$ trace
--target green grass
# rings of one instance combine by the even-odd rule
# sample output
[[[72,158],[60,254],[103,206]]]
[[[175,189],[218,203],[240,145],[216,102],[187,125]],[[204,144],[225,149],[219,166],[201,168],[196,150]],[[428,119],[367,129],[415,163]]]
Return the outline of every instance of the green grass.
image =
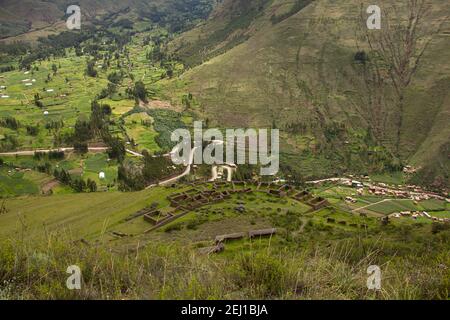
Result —
[[[405,177],[403,173],[404,172],[394,172],[396,173],[392,173],[378,174],[370,175],[371,180],[375,182],[380,182],[393,185],[403,185],[405,182]]]
[[[308,298],[367,299],[374,298],[365,289],[366,265],[375,264],[383,266],[384,290],[378,299],[415,298],[442,298],[445,293],[444,274],[427,272],[435,267],[438,257],[445,247],[445,231],[431,237],[431,224],[426,221],[396,221],[386,227],[381,226],[378,219],[361,217],[335,208],[327,208],[311,213],[308,207],[296,201],[276,198],[260,192],[244,195],[235,195],[229,200],[200,208],[159,230],[143,234],[151,226],[140,217],[126,222],[126,217],[155,202],[162,211],[167,211],[169,204],[166,197],[170,194],[188,190],[192,188],[181,184],[174,188],[155,188],[139,192],[124,193],[116,192],[73,194],[59,194],[47,197],[30,196],[8,199],[5,204],[8,211],[0,216],[0,239],[10,239],[7,243],[0,242],[0,272],[9,276],[10,261],[27,261],[31,257],[19,256],[28,252],[41,252],[55,260],[46,267],[67,264],[67,259],[82,266],[85,287],[98,287],[98,277],[107,276],[115,284],[104,287],[97,297],[102,297],[107,291],[110,298],[200,298]],[[277,234],[269,238],[245,239],[225,243],[225,252],[207,257],[198,254],[198,248],[212,245],[215,236],[226,233],[240,232],[276,226]],[[72,292],[57,289],[58,278],[53,278],[50,269],[45,269],[46,290],[37,282],[27,294],[38,299],[45,291],[47,297],[57,298],[66,297]],[[97,155],[89,155],[84,163],[92,170],[101,168],[104,159]],[[186,277],[185,271],[196,276],[195,270],[206,269],[215,276],[206,279],[203,272],[202,282]],[[95,279],[90,277],[90,270],[107,268],[106,260],[115,265],[108,273],[96,273]],[[134,268],[138,265],[142,268],[156,268],[143,280]],[[16,264],[14,274],[18,276],[34,264]],[[158,281],[155,272],[168,272],[164,287]],[[114,231],[132,235],[120,239],[110,235]],[[247,210],[240,214],[233,209],[242,202]],[[115,290],[115,285],[129,288],[125,294]],[[96,246],[80,245],[79,239],[84,239]],[[120,275],[125,273],[134,280],[130,284]],[[410,277],[420,269],[426,277]],[[82,298],[86,292],[82,291],[71,298]],[[124,263],[130,252],[133,248],[133,258]],[[157,263],[165,256],[164,267]],[[225,287],[218,274],[228,281]],[[327,218],[334,218],[337,223],[328,223]],[[14,288],[9,295],[23,291]],[[185,288],[186,278],[193,282]],[[298,282],[307,289],[298,290]],[[369,228],[360,228],[363,223]],[[113,258],[107,252],[114,252]],[[346,225],[338,224],[345,220]],[[31,284],[21,283],[26,287]]]
[[[140,113],[134,113],[124,118],[126,127],[126,131],[129,138],[134,140],[138,144],[137,149],[141,151],[145,149],[148,151],[153,153],[159,151],[160,148],[155,140],[159,134],[154,130],[153,125],[145,126],[140,123],[143,121],[147,121],[153,124],[153,119],[145,112]]]
[[[153,190],[133,193],[105,192],[91,193],[54,195],[50,197],[41,197],[29,196],[8,200],[6,205],[9,211],[7,214],[1,216],[0,237],[4,239],[21,231],[25,227],[30,238],[40,238],[44,237],[43,226],[50,231],[61,231],[65,229],[78,237],[85,237],[90,238],[94,236],[98,237],[103,232],[114,229],[124,218],[151,203],[165,197],[169,192],[164,189],[158,188]],[[25,226],[20,223],[25,222]]]
[[[0,117],[12,116],[19,120],[23,126],[17,132],[4,128],[0,128],[0,135],[11,134],[17,137],[20,149],[52,148],[54,137],[53,133],[43,128],[49,120],[63,120],[65,125],[60,134],[71,132],[76,119],[82,115],[89,116],[91,109],[91,103],[99,92],[108,85],[107,77],[111,72],[118,71],[116,59],[112,59],[110,68],[106,70],[96,67],[99,75],[95,78],[89,77],[84,74],[86,66],[86,56],[77,57],[72,49],[67,49],[67,57],[58,57],[38,62],[33,65],[39,69],[26,74],[22,71],[17,70],[1,74],[4,78],[0,78],[0,85],[8,87],[0,93],[11,96],[6,99],[0,99]],[[132,74],[135,80],[142,79],[147,86],[151,85],[160,80],[164,69],[156,66],[152,67],[145,56],[148,48],[142,49],[142,42],[147,33],[143,33],[135,36],[129,46],[130,58],[133,63]],[[109,104],[112,109],[112,118],[117,120],[125,113],[133,109],[135,105],[134,99],[128,99],[125,90],[132,81],[126,72],[122,83],[118,85],[117,92],[112,96],[99,101],[103,104]],[[144,148],[154,151],[159,151],[155,141],[156,132],[137,123],[133,128],[126,128],[127,133]],[[26,134],[25,125],[40,125],[40,132],[35,138]],[[38,93],[45,108],[41,110],[34,105],[34,96]],[[124,56],[120,56],[119,61],[126,66],[128,63]],[[58,68],[57,74],[53,74],[51,68],[54,63]],[[50,73],[51,80],[45,83]],[[45,110],[49,112],[48,116],[43,115]],[[28,82],[33,84],[30,86],[24,86]],[[120,135],[125,132],[114,132]],[[47,92],[50,88],[53,92]],[[157,89],[153,94],[157,93]]]
[[[0,196],[13,196],[27,194],[36,194],[39,192],[39,188],[37,184],[30,179],[32,177],[27,176],[22,172],[18,172],[14,169],[0,168]]]
[[[108,157],[106,154],[100,153],[89,154],[85,161],[84,162],[85,167],[84,165],[85,170],[90,171],[94,171],[92,172],[98,173],[105,170],[106,169],[108,165],[108,160],[107,162]]]
[[[426,211],[438,211],[448,209],[448,203],[447,203],[444,201],[433,199],[429,199],[431,200],[426,200],[422,201],[419,203],[422,208]]]
[[[384,214],[388,214],[401,211],[409,211],[420,210],[420,208],[414,204],[412,200],[390,200],[385,202],[374,204],[367,208],[369,210],[378,212]]]
[[[432,216],[440,218],[450,218],[450,211],[446,210],[448,211],[436,211],[431,213]]]

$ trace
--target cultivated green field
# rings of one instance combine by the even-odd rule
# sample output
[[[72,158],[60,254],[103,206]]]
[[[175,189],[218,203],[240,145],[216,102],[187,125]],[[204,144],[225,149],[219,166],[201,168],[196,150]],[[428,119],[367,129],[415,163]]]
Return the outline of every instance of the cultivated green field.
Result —
[[[14,170],[9,170],[5,168],[0,168],[0,193],[3,197],[8,196],[12,196],[26,194],[38,194],[39,190],[38,184],[28,175],[22,172],[18,172]]]
[[[83,194],[54,195],[49,197],[41,197],[29,196],[9,199],[5,202],[9,212],[0,217],[2,222],[0,228],[0,235],[3,239],[20,234],[33,239],[44,239],[46,231],[51,232],[68,232],[77,238],[98,239],[103,234],[114,229],[124,218],[151,203],[165,198],[169,191],[164,189],[154,189],[156,190],[133,193],[102,192]]]
[[[71,131],[77,119],[81,117],[89,117],[91,110],[91,103],[102,90],[107,87],[109,82],[107,78],[112,73],[121,71],[119,65],[124,66],[128,69],[120,83],[113,94],[99,101],[99,103],[111,105],[113,120],[118,121],[121,116],[132,110],[136,104],[134,100],[128,97],[125,90],[136,81],[141,80],[148,88],[148,92],[151,99],[159,99],[158,94],[161,90],[158,81],[165,77],[166,69],[150,62],[146,57],[153,47],[151,43],[147,45],[142,45],[143,39],[154,34],[160,34],[164,35],[164,31],[158,30],[147,33],[141,33],[135,36],[126,48],[126,54],[119,55],[117,59],[112,58],[109,66],[104,65],[101,61],[97,61],[95,68],[98,76],[94,78],[85,74],[86,64],[91,57],[87,55],[77,56],[74,49],[66,49],[66,57],[54,57],[50,59],[36,62],[32,66],[31,71],[14,71],[3,73],[0,79],[0,85],[7,88],[0,90],[0,118],[13,117],[21,123],[22,127],[16,130],[0,127],[0,137],[7,135],[13,135],[18,139],[19,149],[25,149],[50,148],[55,147],[54,132],[44,128],[49,121],[64,121],[64,127],[58,134],[62,135]],[[123,138],[126,134],[138,144],[138,150],[146,149],[153,152],[158,151],[159,147],[154,140],[157,134],[152,128],[144,125],[133,116],[129,119],[125,119],[125,127],[114,132]],[[33,136],[28,135],[25,129],[26,125],[40,126],[39,134]],[[174,63],[173,70],[176,75],[183,70],[183,65]],[[34,101],[35,95],[39,95],[40,100],[43,104],[43,108],[36,107]],[[106,54],[106,50],[99,53]],[[57,71],[52,70],[55,66]]]

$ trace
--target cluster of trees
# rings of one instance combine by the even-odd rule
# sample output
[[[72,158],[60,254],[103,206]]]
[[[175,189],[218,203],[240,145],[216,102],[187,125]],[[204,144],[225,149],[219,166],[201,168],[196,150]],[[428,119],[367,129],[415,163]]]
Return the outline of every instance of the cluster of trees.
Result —
[[[17,130],[20,126],[20,122],[16,119],[13,117],[9,116],[0,119],[0,127],[3,127],[8,128],[13,130]]]
[[[79,192],[83,192],[87,191],[92,192],[96,192],[97,190],[97,186],[96,182],[90,179],[86,181],[80,178],[73,179],[69,173],[65,170],[63,169],[59,170],[55,169],[53,175],[54,173],[55,178],[63,184],[66,185],[70,186],[74,191]]]
[[[74,129],[74,143],[87,143],[87,141],[91,139],[92,135],[92,132],[90,123],[91,122],[86,119],[82,118],[78,118],[75,124]]]
[[[6,43],[0,43],[0,53],[4,53],[8,55],[14,56],[18,56],[26,54],[30,49],[31,48],[29,44],[24,42],[22,42],[16,41],[18,42]]]
[[[113,83],[109,82],[106,88],[103,88],[101,92],[98,94],[96,98],[100,100],[101,99],[103,99],[107,97],[112,97],[112,96],[117,90],[117,85]]]
[[[154,44],[156,45],[152,48],[154,49],[146,55],[148,60],[155,62],[162,62],[166,60],[168,56],[166,47],[161,45],[162,44]]]
[[[40,99],[41,99],[39,93],[35,93],[34,98],[34,103],[38,108],[42,109],[46,106],[43,103]]]
[[[120,162],[124,160],[126,151],[125,144],[123,140],[117,137],[113,137],[109,131],[109,125],[110,121],[109,118],[112,112],[111,107],[106,104],[101,105],[97,101],[93,101],[91,105],[91,114],[89,119],[81,118],[77,119],[74,129],[74,133],[71,138],[75,150],[80,153],[86,153],[88,150],[88,141],[96,137],[101,138],[109,148],[108,151],[109,157],[116,159]]]
[[[65,156],[65,155],[64,151],[54,150],[53,150],[49,152],[42,152],[36,151],[34,154],[34,159],[39,160],[45,159],[56,160],[63,160]]]
[[[39,133],[39,126],[27,125],[26,128],[27,134],[31,136],[37,136]]]
[[[8,72],[11,71],[15,70],[15,67],[11,65],[7,66],[4,66],[0,67],[0,73]]]
[[[130,98],[134,98],[137,101],[142,100],[140,101],[147,102],[147,91],[145,85],[142,81],[139,81],[135,83],[134,88],[128,88],[127,87],[126,92]]]
[[[236,170],[233,176],[233,179],[244,181],[253,179],[254,174],[256,167],[253,165],[243,164],[245,165],[239,165]]]
[[[57,131],[64,127],[64,123],[63,120],[52,120],[47,122],[46,121],[45,127],[47,130],[52,131]]]
[[[119,167],[118,173],[119,189],[123,191],[133,191],[142,190],[147,185],[156,184],[163,179],[178,173],[179,170],[175,170],[172,168],[173,164],[170,159],[163,157],[154,157],[145,150],[143,152],[144,157],[142,166],[131,162],[122,163]]]
[[[23,47],[20,45],[16,50],[18,53],[11,55],[16,56],[20,56],[19,63],[20,68],[30,70],[33,63],[39,60],[48,60],[52,57],[64,57],[66,54],[66,48],[75,47],[79,47],[82,42],[92,37],[95,31],[88,26],[81,32],[76,32],[68,31],[60,33],[56,35],[50,35],[47,37],[42,37],[38,39],[38,45],[31,50],[30,47]]]
[[[182,1],[169,1],[163,6],[159,6],[156,4],[151,5],[147,8],[140,9],[139,13],[142,17],[149,18],[155,23],[165,27],[173,33],[181,32],[193,26],[200,19],[206,19],[214,6],[214,2],[209,0],[184,0]]]
[[[115,85],[120,84],[123,78],[123,73],[121,72],[113,72],[108,75],[108,80],[112,83],[117,84]]]
[[[79,117],[76,122],[74,128],[74,132],[71,139],[75,150],[80,153],[86,153],[88,150],[88,141],[92,139],[96,136],[100,136],[100,133],[105,126],[107,127],[107,119],[105,119],[105,115],[110,112],[110,106],[101,106],[97,101],[93,101],[91,105],[91,115],[89,119],[83,117]]]
[[[190,109],[193,103],[193,95],[191,93],[187,93],[189,94],[183,95],[182,100],[182,104],[186,109]]]
[[[86,71],[85,72],[88,76],[93,77],[97,77],[97,70],[95,68],[95,60],[91,60],[87,61]]]
[[[174,75],[174,66],[173,66],[175,58],[170,54],[168,52],[167,45],[166,43],[167,39],[165,38],[163,39],[158,36],[153,36],[152,38],[148,38],[153,40],[154,45],[151,52],[150,50],[146,55],[146,59],[150,61],[150,63],[154,64],[159,62],[161,68],[165,68],[165,73],[161,74],[161,78],[167,77],[172,78]]]
[[[52,166],[49,162],[45,162],[44,164],[39,164],[36,166],[36,170],[42,173],[51,174]]]
[[[97,101],[93,101],[91,105],[91,113],[90,120],[91,126],[94,132],[94,134],[98,134],[99,133],[105,128],[107,129],[109,122],[109,118],[112,112],[111,108],[108,104],[104,104],[100,105]]]
[[[280,166],[280,170],[285,178],[286,182],[292,185],[300,186],[304,186],[305,181],[304,177],[299,170],[295,168],[288,164],[281,163]]]
[[[117,159],[120,163],[125,159],[126,151],[125,145],[123,140],[117,137],[113,137],[109,133],[103,137],[104,142],[108,145],[108,150],[107,152],[109,157],[113,159]]]
[[[55,65],[57,64],[52,64],[52,68],[51,66],[54,76],[56,74],[58,70],[58,66]]]
[[[144,179],[142,175],[140,167],[135,164],[135,163],[127,161],[120,164],[118,170],[118,174],[119,190],[124,191],[135,191],[144,189],[145,185]]]
[[[112,95],[117,91],[117,87],[122,81],[123,77],[123,73],[122,71],[120,72],[113,72],[108,75],[108,78],[109,82],[106,88],[102,89],[102,91],[97,95],[97,99],[103,99],[107,97],[112,97]],[[109,64],[109,59],[108,62]],[[105,63],[104,66],[106,65]]]
[[[5,152],[15,150],[19,145],[19,143],[16,136],[7,134],[5,134],[3,140],[0,140],[0,152]]]

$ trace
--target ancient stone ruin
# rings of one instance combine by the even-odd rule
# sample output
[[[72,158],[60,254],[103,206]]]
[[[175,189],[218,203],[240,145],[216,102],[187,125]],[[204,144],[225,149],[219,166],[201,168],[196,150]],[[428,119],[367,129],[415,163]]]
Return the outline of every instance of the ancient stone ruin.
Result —
[[[319,197],[315,197],[306,190],[301,191],[296,189],[294,186],[287,184],[281,186],[268,182],[249,181],[213,182],[200,181],[189,184],[193,187],[186,191],[169,195],[167,198],[172,209],[166,212],[161,211],[151,207],[147,207],[130,216],[129,220],[143,215],[145,220],[154,226],[149,231],[160,227],[192,211],[200,208],[204,206],[214,204],[228,199],[234,194],[249,194],[255,192],[262,192],[278,198],[289,198],[303,203],[311,207],[310,212],[315,211],[329,205],[326,199]],[[238,211],[244,213],[246,208],[244,207]],[[271,233],[272,229],[268,229],[263,231]]]

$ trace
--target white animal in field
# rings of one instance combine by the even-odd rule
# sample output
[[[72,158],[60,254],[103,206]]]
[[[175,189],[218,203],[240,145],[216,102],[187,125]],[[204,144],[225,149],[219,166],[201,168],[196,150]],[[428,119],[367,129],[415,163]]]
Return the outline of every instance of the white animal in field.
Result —
[[[44,111],[43,115],[44,114],[46,116],[50,113],[48,111]]]

